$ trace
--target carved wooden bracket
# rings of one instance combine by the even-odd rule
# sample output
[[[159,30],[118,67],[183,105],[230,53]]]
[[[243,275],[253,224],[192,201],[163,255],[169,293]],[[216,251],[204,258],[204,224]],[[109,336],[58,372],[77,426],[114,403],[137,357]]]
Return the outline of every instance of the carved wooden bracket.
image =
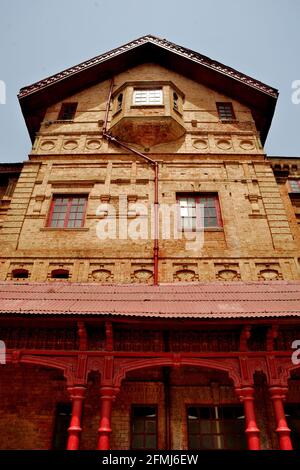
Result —
[[[79,321],[77,322],[79,341],[79,350],[87,350],[88,348],[88,342],[87,333],[86,329],[85,324],[83,321]]]
[[[105,325],[106,340],[105,349],[108,351],[113,351],[114,347],[113,342],[113,331],[112,322],[108,321],[104,323],[106,324]]]
[[[251,336],[251,328],[253,328],[249,325],[245,325],[242,330],[240,336],[240,343],[239,347],[240,351],[248,351],[248,343],[247,345],[248,340]]]
[[[273,325],[268,329],[267,336],[266,347],[267,351],[273,351],[274,349],[275,344],[275,340],[278,336],[278,327],[277,325]]]

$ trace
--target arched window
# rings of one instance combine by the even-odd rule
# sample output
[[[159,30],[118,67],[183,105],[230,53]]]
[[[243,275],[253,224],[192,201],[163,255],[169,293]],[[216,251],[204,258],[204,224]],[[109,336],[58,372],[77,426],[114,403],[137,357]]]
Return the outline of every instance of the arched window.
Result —
[[[51,271],[51,278],[54,279],[69,279],[69,270],[65,269],[55,269]]]
[[[29,277],[29,271],[26,269],[21,268],[17,268],[17,269],[12,270],[12,274],[11,275],[12,279],[24,279]]]

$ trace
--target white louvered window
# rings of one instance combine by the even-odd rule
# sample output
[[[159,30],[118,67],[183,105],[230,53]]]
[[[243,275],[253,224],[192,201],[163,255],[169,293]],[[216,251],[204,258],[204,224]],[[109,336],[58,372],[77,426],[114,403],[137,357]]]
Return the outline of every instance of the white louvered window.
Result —
[[[163,100],[162,89],[136,89],[135,91],[134,89],[133,100],[133,104],[136,105],[161,105],[163,104]]]

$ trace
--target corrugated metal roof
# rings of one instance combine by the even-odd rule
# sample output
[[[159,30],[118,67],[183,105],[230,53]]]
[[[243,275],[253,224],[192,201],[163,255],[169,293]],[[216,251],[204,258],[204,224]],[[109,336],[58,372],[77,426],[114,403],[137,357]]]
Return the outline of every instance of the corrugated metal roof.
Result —
[[[300,281],[244,282],[216,282],[163,284],[156,286],[141,284],[116,284],[110,285],[87,283],[73,283],[65,281],[42,283],[8,282],[0,282],[0,314],[79,314],[132,316],[143,317],[180,318],[242,318],[259,317],[264,318],[296,316],[300,318]]]

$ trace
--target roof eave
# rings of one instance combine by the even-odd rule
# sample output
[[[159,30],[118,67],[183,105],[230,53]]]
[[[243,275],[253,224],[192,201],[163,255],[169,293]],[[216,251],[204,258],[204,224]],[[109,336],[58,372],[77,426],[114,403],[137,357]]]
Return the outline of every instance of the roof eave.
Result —
[[[87,87],[103,81],[122,71],[145,62],[154,62],[219,91],[249,106],[253,111],[253,116],[261,135],[262,144],[265,142],[272,120],[278,95],[278,91],[235,70],[190,50],[164,40],[151,36],[145,36],[114,50],[78,65],[30,86],[21,89],[18,96],[22,111],[32,140],[33,140],[43,118],[44,113],[47,107],[78,92]]]

